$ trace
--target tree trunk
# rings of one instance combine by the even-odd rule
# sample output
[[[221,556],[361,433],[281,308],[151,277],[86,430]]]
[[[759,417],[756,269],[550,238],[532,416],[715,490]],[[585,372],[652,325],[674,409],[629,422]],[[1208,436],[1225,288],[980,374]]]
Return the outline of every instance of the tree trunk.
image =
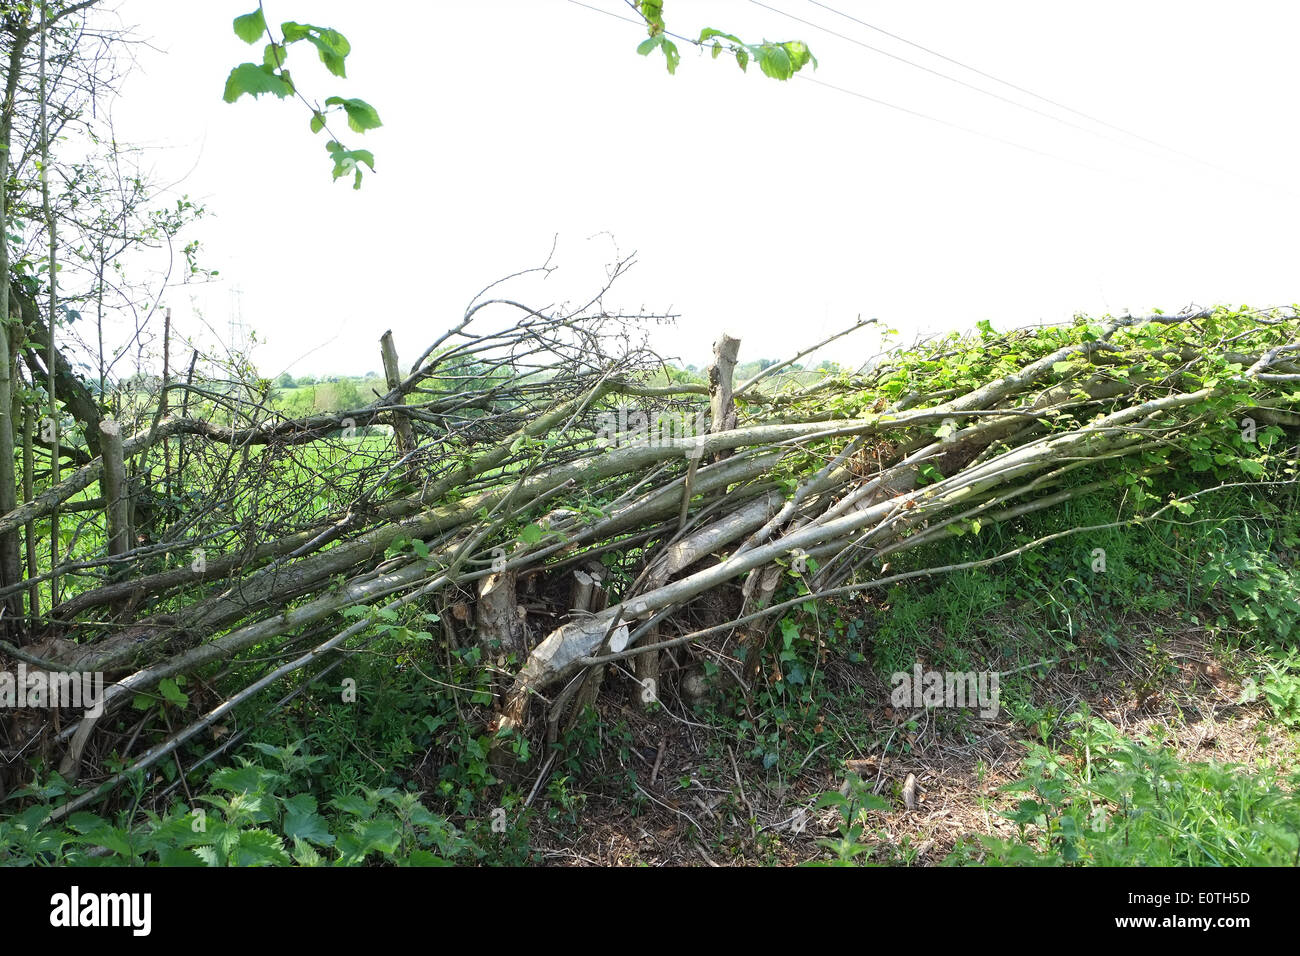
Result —
[[[15,431],[13,425],[14,395],[10,346],[12,339],[11,326],[7,324],[0,328],[0,509],[7,513],[17,507],[17,490],[15,470]],[[22,581],[18,530],[13,530],[0,534],[0,581],[6,588]],[[9,625],[17,621],[23,612],[21,594],[15,593],[4,600],[5,630],[10,631]]]
[[[116,556],[124,554],[131,549],[130,530],[130,502],[123,458],[123,447],[119,424],[114,421],[102,421],[99,426],[102,436],[102,455],[104,463],[101,484],[104,499],[109,555]]]
[[[11,323],[10,306],[9,216],[9,200],[7,186],[9,181],[12,128],[19,78],[21,74],[23,52],[31,35],[25,24],[29,13],[25,10],[11,15],[23,19],[13,30],[3,101],[0,105],[0,340],[0,364],[3,381],[0,385],[0,470],[0,509],[9,514],[17,503],[14,470],[14,438],[12,414],[13,400],[11,368],[12,359],[8,329]],[[0,534],[0,579],[6,587],[20,581],[21,570],[18,566],[18,543],[16,531]],[[6,614],[13,608],[13,601],[5,603]]]
[[[416,480],[416,471],[409,457],[416,448],[415,436],[409,419],[406,415],[393,411],[391,416],[400,455],[406,460],[406,474],[412,481]],[[381,338],[381,350],[385,379],[390,392],[398,388],[401,383],[401,378],[398,357],[391,330],[385,332]],[[405,405],[405,396],[398,396],[393,404]]]
[[[23,497],[26,504],[33,500],[34,477],[33,434],[36,426],[35,411],[30,403],[24,403],[23,443]],[[23,528],[26,551],[27,575],[30,580],[36,578],[39,572],[39,564],[35,526],[33,522],[27,522]],[[40,584],[33,583],[29,588],[29,602],[30,630],[34,632],[39,624],[40,616]]]
[[[733,402],[733,379],[740,341],[724,333],[714,346],[714,361],[709,370],[710,410],[711,420],[710,433],[715,434],[735,428],[737,423],[737,415]],[[726,453],[718,453],[714,461],[724,458]]]
[[[40,117],[42,210],[48,233],[47,280],[49,284],[48,337],[48,354],[50,358],[48,382],[49,415],[52,422],[51,441],[51,486],[60,482],[59,425],[59,414],[57,402],[57,383],[56,340],[58,297],[57,272],[57,225],[50,198],[49,183],[49,136],[46,67],[46,42],[48,26],[48,5],[41,2],[39,80],[39,105]],[[56,506],[50,513],[51,579],[51,611],[59,604],[58,574],[61,546],[59,514]]]

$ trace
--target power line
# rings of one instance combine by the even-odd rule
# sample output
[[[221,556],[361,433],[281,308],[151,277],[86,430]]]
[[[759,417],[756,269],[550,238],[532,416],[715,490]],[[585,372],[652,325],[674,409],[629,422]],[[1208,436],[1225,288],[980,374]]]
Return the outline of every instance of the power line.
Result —
[[[1025,104],[926,66],[904,57],[856,39],[769,5],[758,0],[749,0],[750,3],[873,52],[1015,107],[1089,134],[1100,136],[1096,131],[1047,112]]]
[[[1161,143],[1095,117],[1067,105],[984,71],[911,40],[850,15],[817,0],[807,0],[812,4],[890,38],[1012,89],[1097,124],[1164,149],[1179,153],[1190,159],[1199,159]]]
[[[1131,144],[1099,132],[1095,130],[1012,99],[949,75],[888,51],[884,50],[769,5],[758,0],[749,0],[750,3],[790,19],[909,66],[949,81],[1002,102],[1119,146],[1137,151],[1154,158],[1165,159]],[[1171,148],[1160,147],[1228,174],[1238,176],[1243,175],[1208,162],[1196,159]],[[1278,188],[1262,182],[1255,179],[1256,184]],[[821,3],[816,4],[838,13]]]
[[[932,49],[843,12],[817,0],[808,0],[813,4],[846,19],[1050,105],[1193,162],[1268,190],[1280,191],[1296,199],[1298,194],[1291,188],[1225,167],[1115,125],[983,71]],[[985,89],[804,19],[757,0],[748,0],[755,5],[859,46],[1011,105],[1112,143],[1135,148],[1096,131]],[[945,120],[865,94],[807,77],[800,73],[796,77],[953,129],[1106,175],[1117,175],[1097,167]],[[640,27],[644,26],[644,20],[624,16],[577,0],[567,0],[576,5]],[[667,36],[699,47],[698,40],[665,30]]]
[[[633,18],[619,14],[575,0],[568,0],[568,2],[592,11],[604,14],[618,20],[640,26],[644,26],[644,21],[639,21]],[[687,39],[683,37],[677,37],[680,39]],[[668,34],[674,36],[674,34]]]
[[[1036,155],[1085,169],[1104,176],[1132,179],[1071,158],[1059,155],[937,117],[860,92],[797,73],[794,78],[829,89],[939,125]],[[575,5],[640,27],[644,27],[644,22],[585,3],[580,0],[566,0]],[[698,46],[697,40],[665,30],[667,36]]]
[[[1045,103],[1101,126],[1219,172],[1249,181],[1258,186],[1280,190],[1292,196],[1297,195],[1290,189],[1226,167],[1106,121],[975,67],[846,13],[818,0],[807,0],[814,5],[883,35]],[[1100,135],[1093,131],[986,90],[980,90],[991,96],[1095,135]],[[862,46],[868,45],[807,21],[799,21]],[[877,50],[887,55],[941,76],[946,75],[892,54]],[[964,86],[971,85],[952,77],[946,77]],[[749,2],[775,10],[755,0]],[[801,19],[789,14],[783,14],[794,19]]]
[[[1040,156],[1066,163],[1106,176],[1119,176],[1115,173],[1071,158],[1048,152],[969,127],[946,120],[883,100],[861,92],[836,85],[799,73],[794,78],[880,105],[931,122]]]

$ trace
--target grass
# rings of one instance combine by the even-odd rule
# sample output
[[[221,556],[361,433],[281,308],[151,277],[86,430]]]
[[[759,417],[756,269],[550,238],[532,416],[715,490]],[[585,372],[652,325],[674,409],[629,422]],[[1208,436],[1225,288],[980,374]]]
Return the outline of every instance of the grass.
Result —
[[[1066,718],[1071,730],[1058,746],[1033,745],[1023,765],[1023,778],[1005,788],[1018,799],[1007,817],[1019,827],[1014,839],[987,836],[957,845],[948,862],[961,863],[1132,866],[1294,866],[1300,863],[1300,774],[1281,779],[1272,767],[1249,768],[1212,762],[1183,762],[1171,748],[1153,742],[1131,740],[1083,708]]]
[[[302,676],[299,697],[267,718],[258,717],[284,689],[253,701],[239,723],[252,731],[225,766],[179,774],[174,765],[161,769],[171,796],[145,786],[102,817],[52,827],[38,808],[61,792],[57,779],[18,798],[31,805],[0,829],[0,857],[12,862],[78,861],[87,848],[142,834],[151,860],[208,854],[174,822],[199,807],[213,808],[231,843],[220,862],[429,862],[423,854],[460,862],[1023,864],[1289,865],[1297,860],[1300,702],[1300,574],[1294,566],[1300,517],[1284,503],[1231,492],[1203,505],[1191,522],[1123,527],[1061,540],[1007,563],[913,581],[872,597],[802,605],[776,622],[759,677],[746,693],[723,679],[745,653],[738,646],[666,660],[661,703],[643,713],[635,682],[611,667],[597,710],[585,713],[551,751],[540,738],[513,742],[541,756],[519,767],[491,763],[489,674],[475,651],[447,647],[433,608],[413,608],[398,620],[377,622],[373,642],[319,682]],[[888,675],[919,663],[944,671],[1000,671],[1001,711],[993,720],[959,708],[892,708]],[[988,539],[953,538],[898,557],[896,569],[945,564],[1072,526],[1107,523],[1123,510],[1123,498],[1098,495],[1056,512],[984,532]],[[702,669],[714,688],[697,708],[676,692],[674,681],[688,668]],[[332,843],[297,845],[289,808],[316,815]],[[182,749],[178,765],[189,767],[218,741],[203,738]],[[211,677],[214,694],[243,680],[239,665]],[[919,804],[907,807],[903,792],[908,774],[919,780]],[[309,775],[285,769],[292,755],[312,761]],[[792,574],[777,600],[798,596],[801,584]],[[1105,550],[1105,571],[1092,568],[1096,548]]]

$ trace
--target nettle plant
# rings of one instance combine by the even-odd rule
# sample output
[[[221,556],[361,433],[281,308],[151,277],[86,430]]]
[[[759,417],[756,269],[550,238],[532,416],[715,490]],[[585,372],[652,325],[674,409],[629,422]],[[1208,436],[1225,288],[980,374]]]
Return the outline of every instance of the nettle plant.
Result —
[[[1100,865],[1189,866],[1296,865],[1300,860],[1300,801],[1294,792],[1300,777],[1282,779],[1270,769],[1246,774],[1243,768],[1213,763],[1183,763],[1171,749],[1131,739],[1084,708],[1066,717],[1067,734],[1060,749],[1031,743],[1022,779],[1002,789],[1017,797],[1014,808],[1003,815],[1019,826],[1016,840],[981,834],[978,844],[958,844],[947,862],[1004,865]]]
[[[1281,725],[1292,730],[1300,728],[1300,651],[1275,649],[1264,663],[1265,673],[1262,682],[1257,684],[1253,679],[1247,681],[1243,687],[1242,702],[1248,702],[1258,699],[1262,690],[1263,697],[1272,710],[1275,718]]]
[[[427,866],[479,860],[485,855],[470,836],[424,806],[418,793],[387,787],[340,794],[322,805],[310,791],[312,773],[324,757],[307,753],[300,742],[284,747],[252,743],[274,767],[239,759],[239,765],[214,770],[192,807],[180,802],[163,814],[145,810],[143,826],[133,824],[134,808],[115,822],[84,811],[53,822],[51,805],[41,801],[0,823],[0,865],[149,865],[186,866],[329,865],[348,866],[376,863],[405,866]],[[47,800],[62,795],[66,789],[58,780],[16,795]]]
[[[809,861],[806,866],[843,866],[874,865],[869,858],[880,845],[888,846],[888,839],[876,833],[876,844],[866,841],[872,832],[869,828],[869,816],[871,812],[889,810],[888,801],[873,792],[869,784],[851,772],[842,791],[830,791],[822,794],[815,805],[818,810],[833,806],[839,815],[839,837],[818,839],[818,845],[828,854],[828,859]]]
[[[1217,617],[1215,624],[1218,629],[1240,628],[1259,638],[1272,642],[1294,641],[1300,622],[1300,570],[1284,567],[1260,553],[1244,552],[1211,555],[1202,576],[1207,598],[1216,590],[1221,591],[1227,611]]]

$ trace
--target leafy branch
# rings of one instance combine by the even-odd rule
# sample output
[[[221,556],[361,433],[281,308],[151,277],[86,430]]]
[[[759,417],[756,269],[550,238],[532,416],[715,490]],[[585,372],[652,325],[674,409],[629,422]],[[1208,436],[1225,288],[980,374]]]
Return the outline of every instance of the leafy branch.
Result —
[[[374,172],[373,152],[363,149],[350,149],[330,130],[327,116],[343,113],[352,132],[359,133],[382,126],[378,113],[370,104],[358,98],[331,96],[326,99],[323,107],[308,100],[296,86],[286,65],[290,46],[304,40],[316,48],[321,62],[332,75],[346,79],[346,59],[351,51],[350,43],[342,34],[331,28],[288,21],[281,24],[279,40],[269,29],[261,3],[253,12],[233,19],[233,28],[236,35],[250,45],[266,39],[261,63],[244,62],[233,68],[227,79],[223,99],[230,104],[245,94],[255,97],[269,93],[281,99],[294,95],[311,110],[310,127],[313,133],[326,132],[329,137],[326,148],[333,163],[333,179],[354,174],[354,189],[360,189],[363,176],[362,164]]]
[[[746,43],[735,35],[713,28],[704,28],[696,40],[668,33],[663,14],[663,0],[625,0],[628,4],[645,22],[649,37],[640,43],[636,51],[644,56],[659,48],[664,54],[668,72],[674,75],[680,60],[680,54],[672,36],[703,49],[709,48],[714,59],[724,52],[732,54],[742,72],[746,72],[750,61],[756,62],[766,76],[783,81],[787,80],[809,63],[815,68],[818,64],[807,45],[800,41],[763,41],[759,43]]]

